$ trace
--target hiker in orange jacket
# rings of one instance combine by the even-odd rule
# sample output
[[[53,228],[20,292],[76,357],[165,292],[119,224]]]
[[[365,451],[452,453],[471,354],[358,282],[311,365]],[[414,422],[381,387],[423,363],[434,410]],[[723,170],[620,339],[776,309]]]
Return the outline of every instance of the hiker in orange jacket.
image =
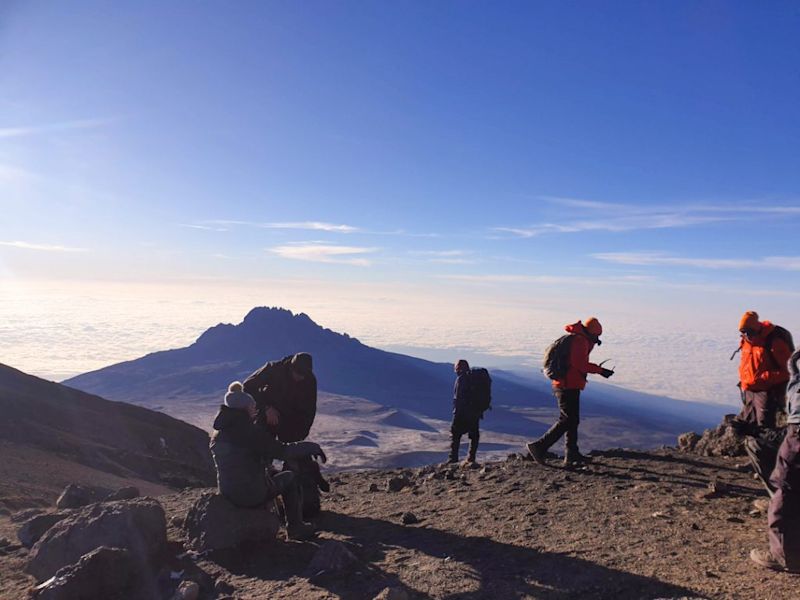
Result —
[[[581,454],[578,448],[579,403],[580,393],[585,387],[588,373],[599,374],[606,378],[612,376],[613,372],[589,361],[589,355],[593,348],[601,343],[599,338],[603,330],[599,321],[593,316],[581,323],[580,321],[566,326],[565,330],[572,337],[570,341],[569,364],[566,374],[562,379],[555,380],[552,385],[560,412],[559,418],[541,438],[526,445],[528,451],[537,462],[544,465],[547,451],[561,436],[565,434],[565,465],[569,466],[589,461],[588,457]]]
[[[773,429],[776,425],[776,415],[785,402],[786,386],[790,378],[787,363],[794,350],[790,334],[783,329],[767,321],[760,321],[757,312],[747,311],[740,320],[739,329],[741,333],[739,375],[743,406],[736,420],[741,423],[741,429],[744,433],[755,434],[758,427]]]

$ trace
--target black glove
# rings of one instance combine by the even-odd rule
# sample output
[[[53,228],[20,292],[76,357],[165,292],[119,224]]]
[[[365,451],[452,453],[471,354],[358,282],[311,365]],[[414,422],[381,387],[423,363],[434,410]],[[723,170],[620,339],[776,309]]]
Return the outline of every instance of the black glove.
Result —
[[[600,373],[602,377],[607,378],[611,377],[614,373],[614,371],[609,369],[603,368],[602,369]]]
[[[286,447],[286,458],[290,460],[302,458],[308,456],[312,458],[321,460],[324,464],[327,460],[326,455],[318,444],[313,442],[305,441],[292,444],[288,444]]]

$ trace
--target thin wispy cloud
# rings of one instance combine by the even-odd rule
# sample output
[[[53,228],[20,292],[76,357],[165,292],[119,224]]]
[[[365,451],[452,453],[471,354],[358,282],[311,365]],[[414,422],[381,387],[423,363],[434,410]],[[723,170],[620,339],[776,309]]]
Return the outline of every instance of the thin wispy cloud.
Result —
[[[448,264],[452,265],[461,264],[475,264],[478,262],[474,258],[470,258],[472,251],[460,250],[445,250],[441,251],[410,251],[409,254],[415,256],[422,257],[426,262],[438,264]]]
[[[110,124],[116,121],[116,119],[108,118],[92,118],[88,119],[65,121],[38,125],[7,127],[0,127],[0,139],[35,136],[50,133],[74,130],[93,129],[102,127]]]
[[[362,256],[376,252],[378,248],[366,247],[337,245],[313,242],[302,242],[273,247],[269,251],[284,258],[301,261],[327,263],[352,265],[357,266],[370,266],[372,261]]]
[[[10,247],[27,250],[47,252],[63,252],[67,253],[76,252],[85,252],[89,250],[85,248],[71,247],[56,245],[33,243],[22,241],[0,241],[0,246]]]
[[[601,253],[591,254],[592,257],[603,261],[632,266],[681,266],[708,269],[750,269],[755,268],[796,271],[800,269],[800,256],[776,256],[757,259],[741,259],[690,257],[683,257],[660,253],[636,252],[617,252],[613,253]]]
[[[319,221],[285,222],[265,222],[234,220],[209,220],[201,223],[207,226],[215,225],[226,226],[244,226],[268,229],[304,230],[340,233],[353,233],[361,231],[360,228],[344,224],[337,224]]]
[[[743,203],[667,205],[639,205],[550,196],[541,196],[541,200],[565,209],[559,220],[522,226],[518,225],[493,227],[490,231],[522,238],[530,238],[548,234],[590,232],[594,231],[615,233],[653,229],[684,228],[726,222],[742,221],[746,219],[800,215],[800,205],[777,205],[770,203]]]
[[[215,227],[206,225],[192,224],[179,224],[178,227],[200,230],[204,231],[225,232],[229,229],[222,227]]]

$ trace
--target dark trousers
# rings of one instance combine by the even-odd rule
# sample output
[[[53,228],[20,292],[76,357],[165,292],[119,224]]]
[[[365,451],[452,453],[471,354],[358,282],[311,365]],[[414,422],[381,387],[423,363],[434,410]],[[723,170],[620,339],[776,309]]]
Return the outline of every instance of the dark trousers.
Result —
[[[470,441],[469,452],[469,456],[473,461],[476,457],[479,441],[479,425],[480,417],[475,415],[455,413],[451,425],[451,443],[450,460],[458,460],[459,450],[462,436],[466,433]]]
[[[282,471],[268,478],[271,479],[270,494],[267,500],[272,500],[279,495],[283,502],[287,525],[293,525],[302,522],[302,491],[294,473],[290,471]]]
[[[567,454],[578,452],[578,430],[580,410],[579,400],[580,396],[580,390],[574,389],[558,389],[554,391],[560,413],[558,421],[554,424],[550,428],[536,443],[545,451],[558,441],[565,434],[565,448]]]
[[[800,425],[789,425],[779,450],[775,467],[770,478],[770,482],[775,491],[769,505],[768,514],[768,533],[770,548],[773,557],[782,562],[791,570],[800,570]]]
[[[759,431],[757,436],[747,436],[745,439],[745,448],[754,470],[759,479],[765,487],[770,496],[774,495],[775,490],[771,485],[769,481],[770,476],[776,464],[778,451],[783,440],[785,433],[785,429],[763,429]]]
[[[774,387],[766,391],[755,392],[748,390],[743,391],[743,406],[737,418],[739,420],[749,424],[770,429],[775,428],[777,413],[784,404],[785,400],[785,384]]]

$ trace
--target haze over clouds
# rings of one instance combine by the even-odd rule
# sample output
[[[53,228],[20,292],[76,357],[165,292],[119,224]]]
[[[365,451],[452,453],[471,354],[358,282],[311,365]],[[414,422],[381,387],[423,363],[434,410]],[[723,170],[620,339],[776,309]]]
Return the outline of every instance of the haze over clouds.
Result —
[[[748,308],[800,334],[797,229],[800,222],[800,166],[797,159],[799,84],[792,67],[800,61],[798,12],[780,5],[613,5],[406,3],[401,5],[344,3],[203,5],[189,11],[149,1],[130,6],[89,1],[78,4],[18,3],[2,6],[3,42],[0,66],[0,362],[57,379],[168,347],[184,346],[219,321],[237,322],[256,305],[284,306],[372,345],[441,358],[451,353],[533,370],[564,324],[596,314],[607,330],[597,356],[618,363],[614,384],[690,400],[737,403],[735,363],[727,359],[737,344],[737,318]]]

